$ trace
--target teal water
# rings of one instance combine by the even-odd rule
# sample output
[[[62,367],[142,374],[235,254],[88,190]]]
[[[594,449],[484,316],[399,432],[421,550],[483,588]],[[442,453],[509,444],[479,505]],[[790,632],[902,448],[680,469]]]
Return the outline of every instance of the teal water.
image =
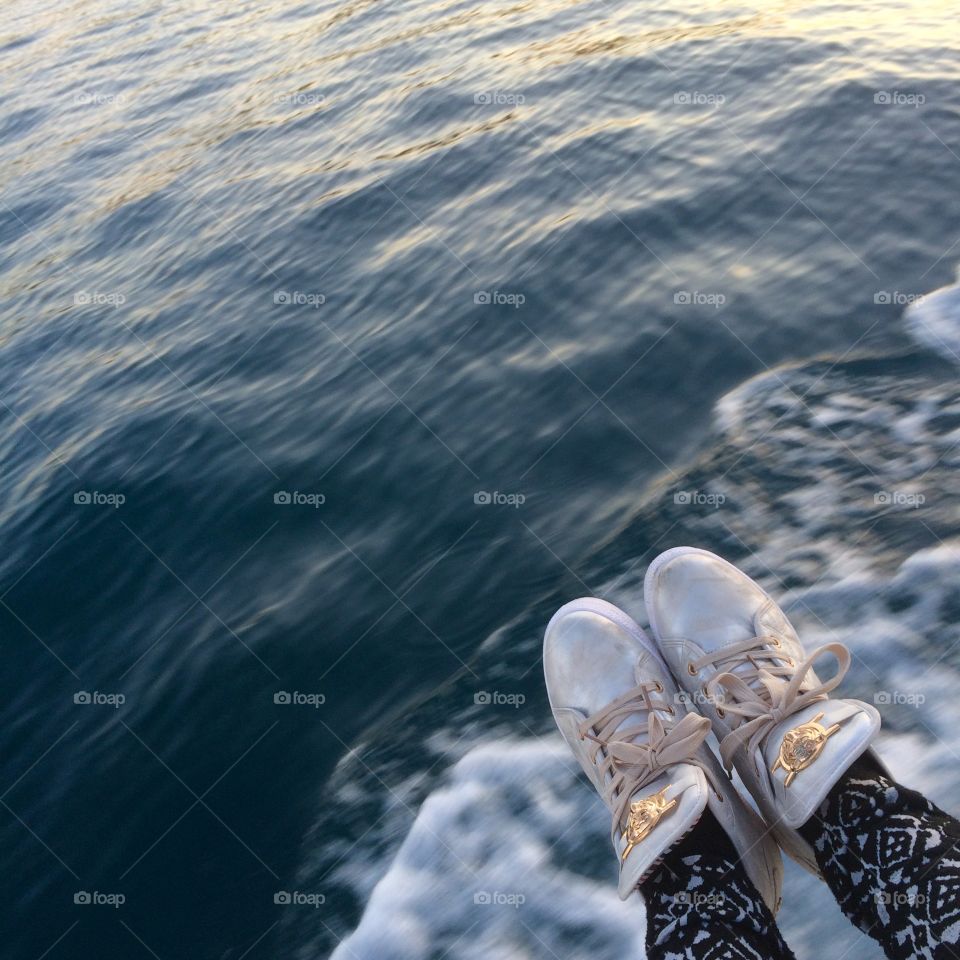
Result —
[[[957,710],[930,685],[953,680],[956,407],[954,321],[910,325],[903,307],[952,279],[957,259],[960,48],[949,3],[658,6],[620,3],[109,4],[7,3],[0,26],[0,371],[0,640],[4,649],[2,830],[11,956],[326,957],[343,937],[354,956],[615,956],[636,933],[632,915],[615,912],[603,826],[553,749],[537,659],[538,633],[558,602],[595,592],[640,610],[638,573],[658,549],[693,541],[746,561],[771,589],[792,591],[810,636],[832,624],[871,664],[851,680],[867,698],[879,682],[929,694],[922,707],[887,710],[889,747],[944,806],[957,795],[947,746]],[[524,910],[474,912],[477,884],[526,894]],[[503,865],[480,879],[445,856],[464,843],[470,865]],[[675,501],[678,493],[725,492],[724,504]],[[800,915],[786,919],[797,942],[813,934]]]

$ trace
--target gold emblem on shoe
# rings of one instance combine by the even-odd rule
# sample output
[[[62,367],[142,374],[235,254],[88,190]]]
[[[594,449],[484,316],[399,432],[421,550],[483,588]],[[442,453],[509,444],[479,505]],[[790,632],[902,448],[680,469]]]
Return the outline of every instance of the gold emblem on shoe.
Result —
[[[627,844],[620,859],[624,861],[634,847],[648,836],[663,816],[677,805],[677,800],[667,800],[665,794],[673,786],[670,784],[655,794],[631,803],[625,833]]]
[[[770,771],[774,772],[781,767],[787,771],[784,786],[788,788],[798,772],[810,766],[820,755],[828,739],[840,729],[840,724],[835,724],[826,729],[820,722],[825,713],[821,712],[810,720],[785,733],[779,752],[779,756]]]

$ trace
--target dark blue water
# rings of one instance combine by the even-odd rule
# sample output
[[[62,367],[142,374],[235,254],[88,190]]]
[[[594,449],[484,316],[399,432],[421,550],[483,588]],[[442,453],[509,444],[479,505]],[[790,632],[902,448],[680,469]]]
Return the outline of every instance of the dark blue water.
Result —
[[[380,764],[352,747],[402,742],[404,764],[491,680],[531,701],[509,730],[519,738],[546,730],[535,648],[506,679],[476,660],[488,638],[522,617],[528,641],[556,602],[604,587],[622,563],[674,544],[679,529],[605,551],[651,501],[650,489],[708,450],[715,402],[747,379],[786,362],[904,350],[903,302],[949,281],[957,258],[960,46],[947,3],[659,6],[640,3],[10,3],[3,9],[0,126],[0,366],[2,724],[4,891],[10,956],[238,958],[323,955],[359,921],[364,894],[315,877],[323,908],[276,905],[276,892],[295,890],[309,856],[365,857],[368,808],[341,804],[329,820],[331,774],[365,794],[383,784]],[[891,562],[932,543],[912,517],[908,533],[890,540]],[[426,721],[423,707],[455,683],[468,692]],[[385,871],[420,799],[378,850]],[[75,904],[75,894],[96,892],[124,902]],[[784,514],[771,509],[759,538],[778,530]],[[937,524],[937,543],[958,533],[948,516]],[[703,528],[701,541],[723,547],[724,534]],[[479,714],[476,736],[495,725]]]

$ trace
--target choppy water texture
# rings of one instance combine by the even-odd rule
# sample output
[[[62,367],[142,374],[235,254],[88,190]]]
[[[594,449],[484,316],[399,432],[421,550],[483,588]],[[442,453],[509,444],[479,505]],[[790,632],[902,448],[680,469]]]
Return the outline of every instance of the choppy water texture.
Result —
[[[368,958],[619,957],[642,954],[642,908],[616,901],[604,814],[573,770],[548,719],[539,666],[540,631],[555,605],[594,592],[640,613],[643,566],[660,549],[686,541],[720,550],[782,595],[809,642],[839,636],[856,651],[850,694],[891,693],[881,747],[896,772],[956,810],[960,532],[958,495],[960,316],[955,292],[903,309],[954,277],[960,218],[960,42],[949,2],[679,7],[618,3],[6,3],[0,25],[0,457],[0,593],[3,892],[11,956]],[[825,936],[855,956],[876,956],[811,879],[790,872],[783,927],[800,955],[820,956]]]

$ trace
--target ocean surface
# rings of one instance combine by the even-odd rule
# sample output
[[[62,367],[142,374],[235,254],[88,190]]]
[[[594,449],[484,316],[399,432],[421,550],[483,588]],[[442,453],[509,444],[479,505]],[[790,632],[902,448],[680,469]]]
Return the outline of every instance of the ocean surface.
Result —
[[[882,705],[881,751],[897,775],[955,813],[960,807],[960,382],[960,130],[960,40],[953,3],[524,2],[60,2],[11,0],[0,16],[0,712],[3,955],[18,958],[445,960],[615,960],[643,956],[643,907],[617,900],[607,817],[567,754],[548,714],[540,665],[541,630],[557,605],[582,594],[602,595],[643,619],[642,574],[655,553],[681,543],[706,546],[741,564],[781,598],[809,644],[840,638],[856,653],[844,691]],[[798,956],[879,957],[814,880],[790,868],[781,923]]]

